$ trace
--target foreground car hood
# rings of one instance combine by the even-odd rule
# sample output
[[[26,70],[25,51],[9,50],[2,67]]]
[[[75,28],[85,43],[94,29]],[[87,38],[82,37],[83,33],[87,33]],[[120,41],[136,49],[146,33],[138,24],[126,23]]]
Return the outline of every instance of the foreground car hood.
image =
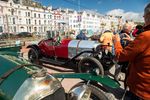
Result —
[[[12,99],[15,94],[24,81],[29,77],[31,76],[28,74],[27,73],[27,69],[26,71],[23,67],[23,69],[20,69],[15,72],[12,74],[7,78],[0,84],[0,94],[1,98],[10,99]],[[8,59],[6,56],[0,55],[0,62],[1,60],[0,67],[0,75],[1,77],[4,73],[18,65],[19,65],[19,63]],[[12,59],[11,57],[10,59]]]

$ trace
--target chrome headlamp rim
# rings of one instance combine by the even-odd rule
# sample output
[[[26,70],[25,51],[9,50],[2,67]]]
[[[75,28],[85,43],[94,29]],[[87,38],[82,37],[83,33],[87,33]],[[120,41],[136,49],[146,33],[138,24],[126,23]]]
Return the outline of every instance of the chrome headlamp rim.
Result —
[[[86,84],[81,85],[71,89],[69,92],[69,97],[75,99],[75,100],[85,100],[85,99],[82,99],[86,97],[86,100],[89,100],[89,99],[87,99],[87,98],[89,98],[91,94],[91,91],[89,88]],[[88,97],[86,95],[88,95]],[[88,93],[88,94],[85,93]],[[88,92],[87,92],[88,91]]]
[[[62,87],[62,86],[58,79],[55,78],[51,75],[47,75],[43,77],[39,77],[33,78],[32,77],[25,80],[25,81],[18,90],[13,98],[13,100],[20,100],[18,99],[23,100],[39,100],[47,96],[52,94],[58,90],[58,89]]]

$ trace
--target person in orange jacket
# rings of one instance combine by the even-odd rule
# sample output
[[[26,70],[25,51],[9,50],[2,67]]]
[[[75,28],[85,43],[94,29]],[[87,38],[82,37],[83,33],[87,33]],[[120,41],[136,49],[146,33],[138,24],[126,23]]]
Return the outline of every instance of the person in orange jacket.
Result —
[[[118,34],[117,33],[114,37],[114,45],[115,49],[116,59],[121,62],[128,61],[129,61],[128,69],[127,80],[126,78],[126,83],[129,88],[129,92],[128,92],[130,95],[128,99],[129,100],[150,100],[150,3],[145,7],[144,12],[144,22],[145,20],[144,32],[140,33],[134,40],[130,42],[128,46],[127,46],[123,49],[120,43],[120,38]]]
[[[112,34],[114,33],[108,30],[106,30],[101,36],[99,41],[102,43],[102,48],[105,48],[103,49],[110,51],[108,52],[112,52],[113,41],[113,37],[114,35]]]

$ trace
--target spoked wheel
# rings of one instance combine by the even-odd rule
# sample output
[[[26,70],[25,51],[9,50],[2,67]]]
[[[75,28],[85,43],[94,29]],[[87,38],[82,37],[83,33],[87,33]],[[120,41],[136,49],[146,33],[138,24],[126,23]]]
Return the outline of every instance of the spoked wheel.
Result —
[[[31,48],[28,53],[28,58],[30,62],[36,64],[40,64],[41,66],[41,62],[39,61],[38,52],[37,52],[33,49]]]
[[[88,100],[115,100],[115,96],[112,94],[94,85],[90,84],[87,85],[88,87],[91,91],[90,99]],[[75,88],[85,84],[84,82],[79,82],[81,83],[78,83],[74,86],[71,88],[71,90]],[[72,99],[71,98],[71,100],[72,100]]]
[[[79,72],[84,73],[91,73],[96,72],[96,74],[100,75],[104,75],[104,70],[102,64],[95,58],[91,57],[88,57],[84,58],[80,61],[78,65],[79,71]]]

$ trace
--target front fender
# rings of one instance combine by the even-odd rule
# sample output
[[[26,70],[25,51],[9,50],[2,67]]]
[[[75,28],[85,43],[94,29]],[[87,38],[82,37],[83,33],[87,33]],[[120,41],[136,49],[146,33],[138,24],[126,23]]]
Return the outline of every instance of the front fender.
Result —
[[[56,74],[52,74],[54,77],[59,78],[73,78],[80,79],[88,81],[88,80],[101,83],[102,84],[112,88],[119,88],[120,84],[116,81],[107,76],[96,75],[89,73],[58,73]]]
[[[32,48],[36,50],[40,50],[39,49],[38,45],[34,44],[30,45],[28,45],[27,48]]]

